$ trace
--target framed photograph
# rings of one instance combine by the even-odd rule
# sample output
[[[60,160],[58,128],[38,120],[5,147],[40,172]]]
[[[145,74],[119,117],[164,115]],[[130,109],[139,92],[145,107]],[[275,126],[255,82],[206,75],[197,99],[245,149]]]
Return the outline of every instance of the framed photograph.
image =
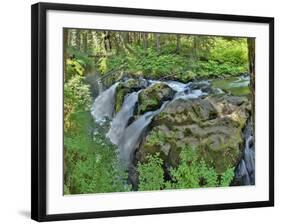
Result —
[[[32,202],[31,215],[33,220],[46,221],[106,217],[228,209],[274,206],[274,18],[159,10],[45,3],[32,4]]]

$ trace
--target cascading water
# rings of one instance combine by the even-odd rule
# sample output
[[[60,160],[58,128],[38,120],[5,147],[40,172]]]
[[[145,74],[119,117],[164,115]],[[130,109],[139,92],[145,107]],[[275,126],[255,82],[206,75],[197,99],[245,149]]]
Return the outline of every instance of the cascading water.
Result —
[[[155,116],[162,111],[167,104],[169,102],[166,102],[162,104],[161,108],[155,111],[151,111],[147,112],[139,117],[139,118],[126,128],[118,145],[119,152],[121,161],[123,162],[125,166],[129,166],[132,161],[132,154],[134,151],[138,146],[144,134],[146,129],[152,120],[154,116]]]
[[[120,110],[113,119],[114,112],[115,96],[116,89],[119,83],[116,83],[108,89],[104,91],[98,96],[93,105],[92,110],[92,114],[96,121],[98,123],[102,124],[106,117],[112,119],[111,126],[107,134],[107,136],[113,144],[118,145],[119,154],[120,158],[125,165],[130,165],[131,161],[131,156],[132,154],[139,144],[144,134],[146,129],[152,120],[165,106],[168,102],[163,103],[161,107],[157,110],[147,112],[141,116],[131,124],[127,128],[128,121],[133,115],[136,103],[138,102],[138,96],[139,92],[134,92],[127,95],[124,100],[121,110]],[[176,93],[173,100],[180,98],[190,99],[194,99],[206,94],[199,89],[191,90],[190,86],[191,82],[186,84],[180,82],[174,81],[162,81],[171,87]],[[150,80],[148,84],[152,85],[156,83],[160,83],[160,81],[156,81]]]
[[[112,121],[110,129],[108,133],[107,132],[107,137],[109,138],[112,143],[118,145],[119,142],[122,137],[122,136],[130,118],[133,116],[133,111],[134,113],[135,106],[138,101],[138,92],[134,92],[125,97],[121,110],[116,115]]]
[[[100,95],[103,91],[103,84],[101,80],[97,80],[98,90],[98,95]]]
[[[108,89],[103,92],[98,96],[94,102],[92,109],[92,114],[95,119],[97,123],[103,122],[106,117],[110,119],[112,119],[114,112],[115,99],[115,95],[116,89],[119,83],[117,82]]]
[[[236,180],[239,182],[243,185],[254,185],[255,183],[255,152],[253,140],[253,132],[252,125],[249,121],[244,131],[245,145],[245,146],[242,159],[237,167],[235,177],[236,175]]]
[[[115,97],[116,89],[119,83],[116,83],[106,90],[101,93],[96,99],[92,108],[92,114],[98,124],[102,125],[106,117],[111,121],[110,128],[106,135],[113,144],[117,145],[119,153],[120,160],[123,166],[128,168],[132,165],[133,155],[146,133],[148,127],[154,117],[163,110],[168,103],[180,98],[185,99],[191,99],[193,100],[205,96],[209,93],[206,89],[210,88],[210,82],[206,81],[190,82],[186,84],[175,81],[162,81],[176,92],[172,101],[168,102],[164,102],[158,110],[146,112],[145,114],[141,115],[132,123],[128,125],[130,118],[134,117],[134,113],[138,100],[139,92],[133,92],[128,94],[125,98],[120,111],[114,116]],[[238,185],[250,185],[255,184],[255,153],[254,149],[252,124],[249,121],[244,131],[245,145],[242,158],[236,169],[235,178],[241,183]],[[150,85],[157,83],[161,83],[161,81],[156,81],[150,80],[146,82]]]

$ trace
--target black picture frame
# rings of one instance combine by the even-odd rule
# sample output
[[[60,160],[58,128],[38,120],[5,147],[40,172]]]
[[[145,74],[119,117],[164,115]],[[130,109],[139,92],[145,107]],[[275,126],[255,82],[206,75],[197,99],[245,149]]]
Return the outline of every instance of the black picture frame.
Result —
[[[37,3],[32,6],[32,12],[31,23],[32,29],[31,34],[32,38],[31,53],[31,73],[32,78],[31,89],[32,100],[31,111],[32,142],[31,165],[31,173],[32,177],[31,184],[31,218],[38,221],[49,221],[108,217],[156,214],[200,211],[229,209],[248,208],[274,206],[274,18],[268,17],[263,17],[219,14],[156,10],[147,9],[127,8],[67,4],[45,3]],[[215,204],[188,206],[166,207],[138,209],[92,212],[60,214],[54,214],[50,215],[46,214],[46,132],[47,124],[46,85],[47,81],[46,72],[46,23],[47,19],[46,14],[48,10],[57,10],[93,13],[105,13],[131,15],[171,17],[182,18],[200,19],[221,21],[248,22],[269,24],[269,122],[269,184],[269,200],[263,201],[237,203]]]

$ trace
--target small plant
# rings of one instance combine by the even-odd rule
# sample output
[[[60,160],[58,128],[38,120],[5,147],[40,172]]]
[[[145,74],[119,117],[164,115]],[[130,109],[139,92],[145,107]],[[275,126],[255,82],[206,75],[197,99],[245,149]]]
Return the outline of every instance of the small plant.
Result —
[[[159,153],[154,154],[156,155],[148,155],[147,158],[147,162],[145,163],[138,163],[137,170],[139,174],[139,190],[143,191],[154,190],[159,190],[163,189],[164,185],[164,172],[162,167],[163,163],[162,159],[160,158],[159,157]]]
[[[150,190],[173,189],[185,189],[189,188],[210,187],[229,186],[234,176],[234,168],[227,169],[222,175],[218,174],[213,167],[208,167],[203,159],[199,159],[195,149],[189,147],[185,147],[180,154],[180,162],[178,166],[170,169],[171,180],[164,180],[163,161],[159,156],[159,152],[153,155],[147,155],[147,163],[139,163],[137,168],[139,175],[139,190]]]
[[[146,144],[154,146],[152,145],[160,145],[164,143],[165,141],[165,135],[162,131],[158,130],[159,131],[153,130],[153,132],[152,130],[146,140]]]
[[[180,157],[180,163],[177,168],[172,168],[171,173],[174,184],[174,188],[189,188],[206,187],[229,186],[234,176],[234,168],[229,169],[224,172],[221,176],[217,173],[213,167],[208,167],[205,162],[205,161],[199,158],[196,152],[196,150],[188,146],[181,150]]]
[[[234,168],[230,168],[226,170],[221,176],[220,186],[227,187],[225,186],[229,186],[232,181],[234,177]]]

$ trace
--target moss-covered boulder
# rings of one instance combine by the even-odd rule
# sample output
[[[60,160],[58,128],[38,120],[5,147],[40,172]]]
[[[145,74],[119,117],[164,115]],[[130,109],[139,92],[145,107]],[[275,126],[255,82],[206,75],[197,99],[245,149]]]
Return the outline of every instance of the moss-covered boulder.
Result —
[[[139,96],[138,113],[139,115],[144,113],[148,111],[152,111],[156,110],[161,107],[161,106],[164,101],[171,100],[173,97],[175,92],[166,84],[164,83],[157,83],[152,85],[140,92]]]
[[[119,83],[119,84],[116,89],[115,109],[115,112],[119,112],[121,110],[122,106],[125,96],[129,93],[134,92],[146,87],[147,85],[147,81],[143,79],[129,79],[127,80]]]
[[[242,133],[249,115],[250,116],[248,108],[249,101],[245,98],[236,99],[224,97],[208,97],[204,99],[190,100],[178,99],[169,104],[161,113],[156,116],[151,124],[151,130],[141,144],[136,154],[137,161],[145,162],[147,154],[152,154],[159,152],[161,157],[165,162],[166,166],[177,166],[179,162],[179,155],[183,147],[190,146],[195,149],[199,156],[206,162],[208,166],[214,167],[219,175],[229,168],[236,166],[241,157],[244,142]]]

